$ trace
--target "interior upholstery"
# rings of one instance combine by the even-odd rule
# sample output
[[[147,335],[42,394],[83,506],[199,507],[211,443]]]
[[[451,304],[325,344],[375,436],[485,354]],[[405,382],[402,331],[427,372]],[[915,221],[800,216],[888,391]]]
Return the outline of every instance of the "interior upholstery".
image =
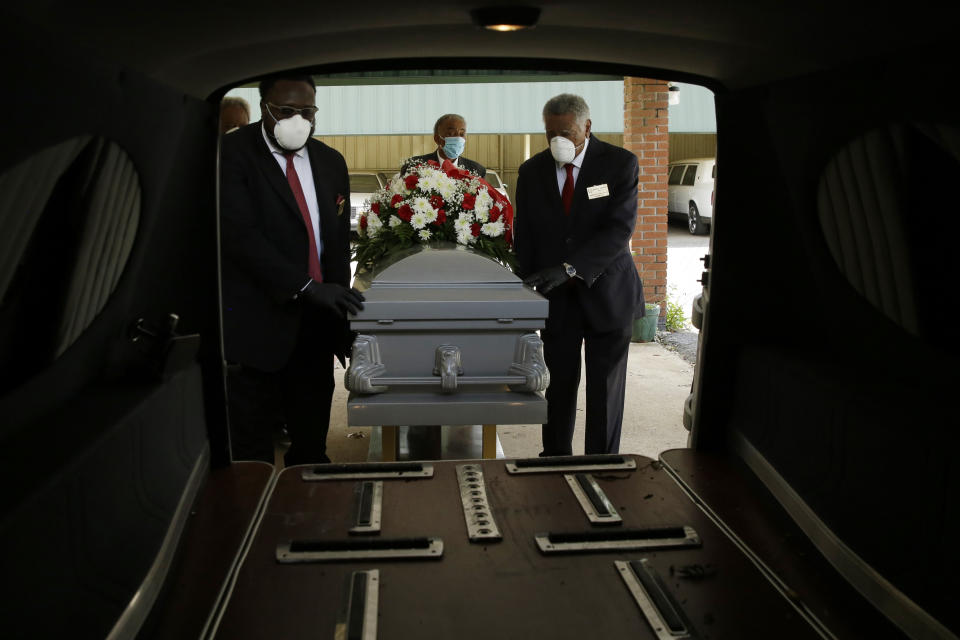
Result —
[[[32,155],[15,166],[0,174],[0,220],[2,224],[0,231],[0,302],[5,299],[9,285],[55,185],[65,171],[74,161],[79,153],[90,142],[90,136],[79,136],[52,146]]]
[[[41,487],[0,518],[0,564],[7,576],[17,576],[15,588],[6,590],[4,609],[12,614],[3,617],[5,638],[105,638],[140,588],[168,530],[190,474],[207,449],[199,366],[194,366],[177,374],[167,384],[149,389],[137,385],[121,392],[114,388],[92,389],[34,427],[42,433],[56,433],[59,425],[67,424],[77,431],[96,421],[112,425],[95,439],[77,446],[67,473],[51,473],[47,465],[35,468],[46,480]]]
[[[951,629],[960,628],[960,617],[949,596],[958,589],[957,558],[952,541],[960,530],[957,449],[959,443],[947,403],[955,392],[957,346],[950,333],[949,299],[957,276],[951,232],[956,207],[943,188],[959,170],[955,107],[946,90],[933,93],[906,113],[900,102],[890,100],[886,90],[907,70],[893,66],[800,78],[757,92],[725,96],[719,101],[718,128],[736,141],[735,132],[750,130],[749,120],[765,122],[764,135],[751,137],[750,144],[720,144],[725,170],[717,194],[718,202],[743,203],[736,215],[720,218],[714,231],[708,333],[697,364],[705,370],[700,411],[732,433],[740,433],[832,533],[901,594]],[[735,302],[763,298],[758,317],[744,315]],[[756,246],[749,259],[735,260],[725,250]],[[818,105],[824,94],[836,97],[827,111]],[[936,83],[921,74],[916,81],[926,86]],[[726,441],[706,443],[723,450]]]
[[[948,318],[942,296],[949,290],[950,280],[944,264],[946,236],[943,232],[954,227],[951,201],[944,191],[945,177],[960,172],[960,129],[935,123],[910,123],[873,129],[841,148],[827,164],[821,177],[817,197],[817,208],[825,240],[839,269],[853,287],[888,318],[913,335],[921,335],[934,340]]]
[[[102,308],[113,291],[124,269],[135,239],[139,220],[141,195],[137,173],[127,154],[114,143],[98,139],[92,143],[87,167],[89,181],[83,196],[86,218],[78,249],[76,264],[67,293],[65,306],[56,339],[55,356],[59,355],[68,348]]]
[[[0,318],[0,354],[10,366],[0,379],[22,380],[60,357],[79,337],[103,309],[122,275],[135,241],[140,217],[141,195],[138,173],[127,154],[115,142],[82,135],[42,150],[0,176],[3,197],[0,201],[0,237],[6,250],[0,263],[0,299],[3,303]],[[29,343],[21,338],[33,329],[40,339]]]
[[[905,380],[891,380],[883,374],[868,375],[843,363],[768,349],[746,349],[738,359],[735,372],[740,381],[734,427],[742,432],[825,523],[855,553],[912,600],[950,628],[959,623],[952,596],[960,587],[960,579],[955,572],[941,570],[952,565],[956,535],[960,534],[960,515],[954,507],[960,499],[960,470],[955,461],[958,435],[937,422],[938,397],[942,397],[942,384],[924,390]],[[914,472],[915,465],[923,468],[923,473]]]
[[[837,264],[854,288],[892,320],[914,335],[919,332],[915,294],[912,281],[910,251],[903,223],[905,177],[904,172],[904,131],[899,125],[869,132],[838,151],[825,168],[818,190],[818,210],[826,241]]]
[[[0,616],[4,637],[48,637],[105,638],[119,623],[132,634],[153,602],[157,562],[185,520],[177,517],[206,476],[208,460],[227,460],[223,372],[219,328],[216,198],[216,107],[49,38],[39,39],[35,30],[17,30],[4,23],[4,44],[17,53],[0,61],[11,86],[24,88],[18,100],[3,105],[18,112],[5,118],[5,144],[0,147],[0,232],[2,291],[0,306],[0,441],[0,564],[10,584]],[[198,361],[170,358],[166,336],[134,342],[131,330],[141,318],[149,329],[162,328],[170,312],[179,315],[179,345],[200,343]]]

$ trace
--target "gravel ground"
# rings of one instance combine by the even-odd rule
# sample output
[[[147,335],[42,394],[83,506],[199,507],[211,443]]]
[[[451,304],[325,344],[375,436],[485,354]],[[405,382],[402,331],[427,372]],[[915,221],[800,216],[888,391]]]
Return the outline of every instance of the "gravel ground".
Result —
[[[656,341],[660,343],[664,348],[675,352],[692,365],[696,362],[697,347],[699,334],[695,332],[684,331],[680,332],[658,331],[656,335]]]

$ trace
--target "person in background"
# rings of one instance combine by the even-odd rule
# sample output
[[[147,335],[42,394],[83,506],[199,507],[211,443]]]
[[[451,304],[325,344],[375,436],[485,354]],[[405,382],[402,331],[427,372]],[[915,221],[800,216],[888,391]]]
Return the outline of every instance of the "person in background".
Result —
[[[450,160],[456,167],[468,170],[483,178],[486,174],[486,169],[483,165],[462,156],[466,144],[467,126],[463,116],[456,114],[444,114],[438,118],[434,126],[434,140],[437,146],[436,151],[420,156],[416,156],[409,159],[403,164],[400,173],[404,174],[411,165],[432,160],[436,161],[442,165],[444,160]]]
[[[580,96],[562,94],[548,100],[542,112],[549,147],[520,165],[516,193],[515,248],[523,281],[549,299],[549,314],[541,334],[551,381],[547,390],[548,422],[542,426],[543,456],[571,455],[584,343],[587,380],[585,454],[617,453],[619,449],[628,354],[634,319],[644,313],[643,289],[629,246],[637,214],[638,160],[633,153],[590,137],[591,122],[588,106]]]
[[[436,150],[427,154],[409,158],[400,169],[400,175],[404,174],[413,165],[430,161],[435,161],[442,165],[445,160],[449,160],[455,167],[468,170],[482,178],[486,176],[486,169],[483,165],[462,156],[466,144],[467,126],[463,116],[456,114],[443,114],[436,120],[434,127],[434,141],[437,146]],[[441,433],[439,425],[416,426],[408,427],[408,440],[413,448],[422,451],[421,455],[427,459],[441,459]]]
[[[240,128],[249,124],[251,113],[249,103],[244,99],[240,97],[226,97],[221,101],[220,114],[220,134],[230,133]]]
[[[233,459],[274,461],[273,435],[279,420],[286,424],[292,442],[285,456],[286,465],[330,462],[325,448],[334,383],[333,357],[343,360],[350,350],[351,337],[346,315],[362,309],[363,295],[350,288],[350,227],[349,176],[342,154],[312,138],[316,116],[315,85],[310,76],[279,75],[260,82],[262,120],[223,137],[221,145],[221,225],[224,352],[228,367],[229,421]]]

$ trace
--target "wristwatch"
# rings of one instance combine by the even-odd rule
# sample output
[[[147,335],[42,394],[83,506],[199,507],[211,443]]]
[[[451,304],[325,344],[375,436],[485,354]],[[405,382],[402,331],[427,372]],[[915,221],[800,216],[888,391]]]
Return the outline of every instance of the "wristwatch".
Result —
[[[565,262],[561,264],[564,267],[565,271],[569,278],[573,278],[578,274],[574,266]]]

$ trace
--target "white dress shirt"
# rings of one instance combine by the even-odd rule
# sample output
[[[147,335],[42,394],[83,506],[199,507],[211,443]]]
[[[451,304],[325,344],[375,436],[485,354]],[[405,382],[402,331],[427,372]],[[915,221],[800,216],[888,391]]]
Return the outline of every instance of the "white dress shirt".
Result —
[[[583,150],[576,156],[572,162],[574,166],[573,172],[574,186],[578,177],[589,141],[589,137],[585,138]],[[564,186],[566,179],[566,173],[565,164],[556,163],[557,167],[557,174],[558,188],[562,196]]]
[[[319,211],[315,185],[308,152],[305,146],[294,153],[293,162],[307,205],[310,216],[319,259],[322,256],[322,241],[320,231]],[[264,140],[286,177],[287,164],[286,151],[275,146],[267,136],[263,125],[261,128]]]

